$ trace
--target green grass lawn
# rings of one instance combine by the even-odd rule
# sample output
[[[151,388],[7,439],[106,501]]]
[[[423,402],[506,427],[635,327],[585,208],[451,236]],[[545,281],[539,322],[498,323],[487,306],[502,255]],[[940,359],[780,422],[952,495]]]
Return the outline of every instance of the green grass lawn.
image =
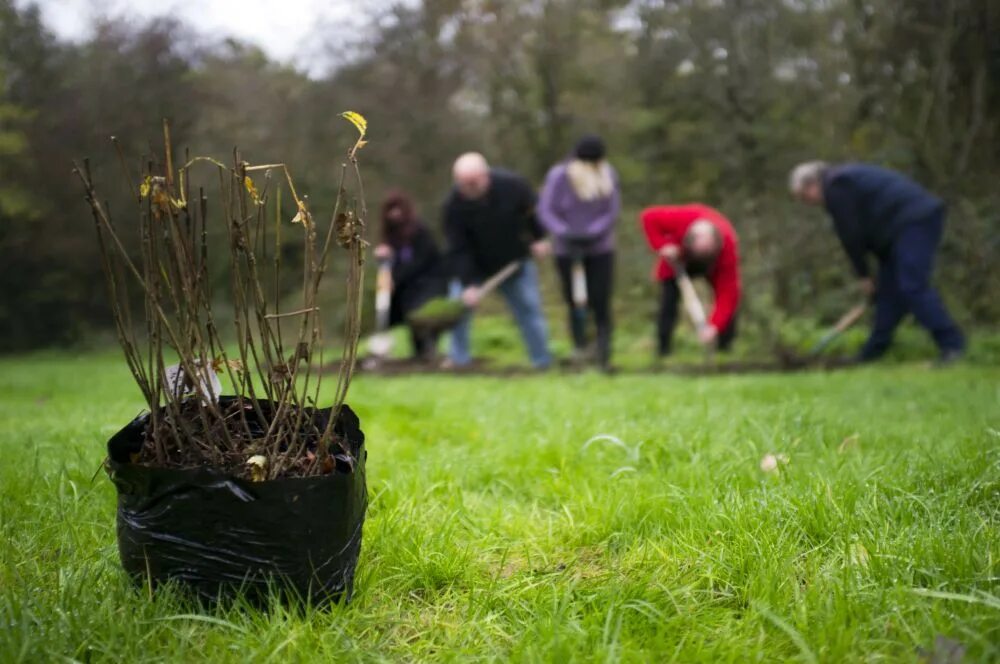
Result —
[[[727,377],[548,375],[506,379],[465,377],[358,378],[350,395],[368,437],[370,507],[353,604],[323,611],[229,608],[203,613],[165,591],[152,600],[131,588],[118,564],[114,528],[115,490],[99,469],[107,437],[142,409],[141,400],[117,354],[39,355],[0,361],[0,657],[5,661],[358,661],[497,660],[536,661],[911,661],[940,634],[967,646],[967,661],[1000,660],[1000,369],[969,366],[935,372],[915,363],[829,373]],[[777,474],[759,470],[766,453],[788,455]]]

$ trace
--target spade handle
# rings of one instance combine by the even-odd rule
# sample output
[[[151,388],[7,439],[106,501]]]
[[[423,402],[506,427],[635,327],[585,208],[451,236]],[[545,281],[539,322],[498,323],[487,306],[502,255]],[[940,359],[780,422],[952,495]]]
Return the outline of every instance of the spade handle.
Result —
[[[484,282],[480,287],[480,295],[484,296],[494,290],[516,272],[521,265],[521,261],[512,261]]]

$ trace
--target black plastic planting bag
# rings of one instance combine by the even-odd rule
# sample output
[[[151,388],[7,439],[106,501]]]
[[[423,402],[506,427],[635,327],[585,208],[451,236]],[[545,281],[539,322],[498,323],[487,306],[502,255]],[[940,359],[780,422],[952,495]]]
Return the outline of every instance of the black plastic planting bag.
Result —
[[[133,422],[109,440],[109,474],[118,491],[117,530],[120,558],[125,571],[140,585],[156,585],[169,580],[177,581],[209,601],[240,594],[257,603],[265,600],[272,589],[320,605],[341,599],[350,600],[367,504],[364,437],[357,416],[344,404],[334,431],[348,442],[354,463],[344,464],[339,457],[333,472],[325,475],[250,482],[210,468],[188,469],[158,468],[129,463],[130,454],[141,448],[144,427]]]

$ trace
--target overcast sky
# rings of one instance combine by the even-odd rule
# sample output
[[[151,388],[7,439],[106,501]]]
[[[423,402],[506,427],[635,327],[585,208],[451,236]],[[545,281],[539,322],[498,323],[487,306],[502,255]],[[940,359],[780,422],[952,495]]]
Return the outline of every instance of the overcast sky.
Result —
[[[259,45],[276,59],[309,68],[312,61],[322,49],[324,33],[359,22],[356,13],[375,4],[369,0],[33,0],[41,9],[47,25],[60,37],[73,40],[85,39],[89,34],[94,18],[102,16],[123,17],[141,20],[167,14],[175,16],[206,34],[233,36]],[[20,0],[19,4],[26,5],[32,0]]]

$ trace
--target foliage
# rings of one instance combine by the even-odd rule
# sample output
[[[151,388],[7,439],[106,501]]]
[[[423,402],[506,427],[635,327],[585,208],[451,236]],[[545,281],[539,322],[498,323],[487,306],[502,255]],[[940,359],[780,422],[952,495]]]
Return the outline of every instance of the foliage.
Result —
[[[460,300],[439,297],[431,299],[409,314],[407,321],[411,326],[422,329],[436,331],[446,330],[456,325],[467,310]]]
[[[114,528],[115,495],[108,481],[92,479],[102,457],[104,440],[143,406],[118,356],[50,354],[0,360],[0,452],[0,650],[9,661],[291,660],[304,661],[912,661],[941,634],[966,645],[970,662],[999,659],[1000,456],[996,369],[979,365],[934,372],[916,364],[830,373],[690,379],[665,376],[542,376],[515,379],[455,378],[356,379],[351,400],[366,426],[371,504],[353,603],[323,611],[293,608],[197,610],[167,590],[152,601],[133,589],[118,565]],[[766,454],[788,457],[775,474],[759,470]]]

